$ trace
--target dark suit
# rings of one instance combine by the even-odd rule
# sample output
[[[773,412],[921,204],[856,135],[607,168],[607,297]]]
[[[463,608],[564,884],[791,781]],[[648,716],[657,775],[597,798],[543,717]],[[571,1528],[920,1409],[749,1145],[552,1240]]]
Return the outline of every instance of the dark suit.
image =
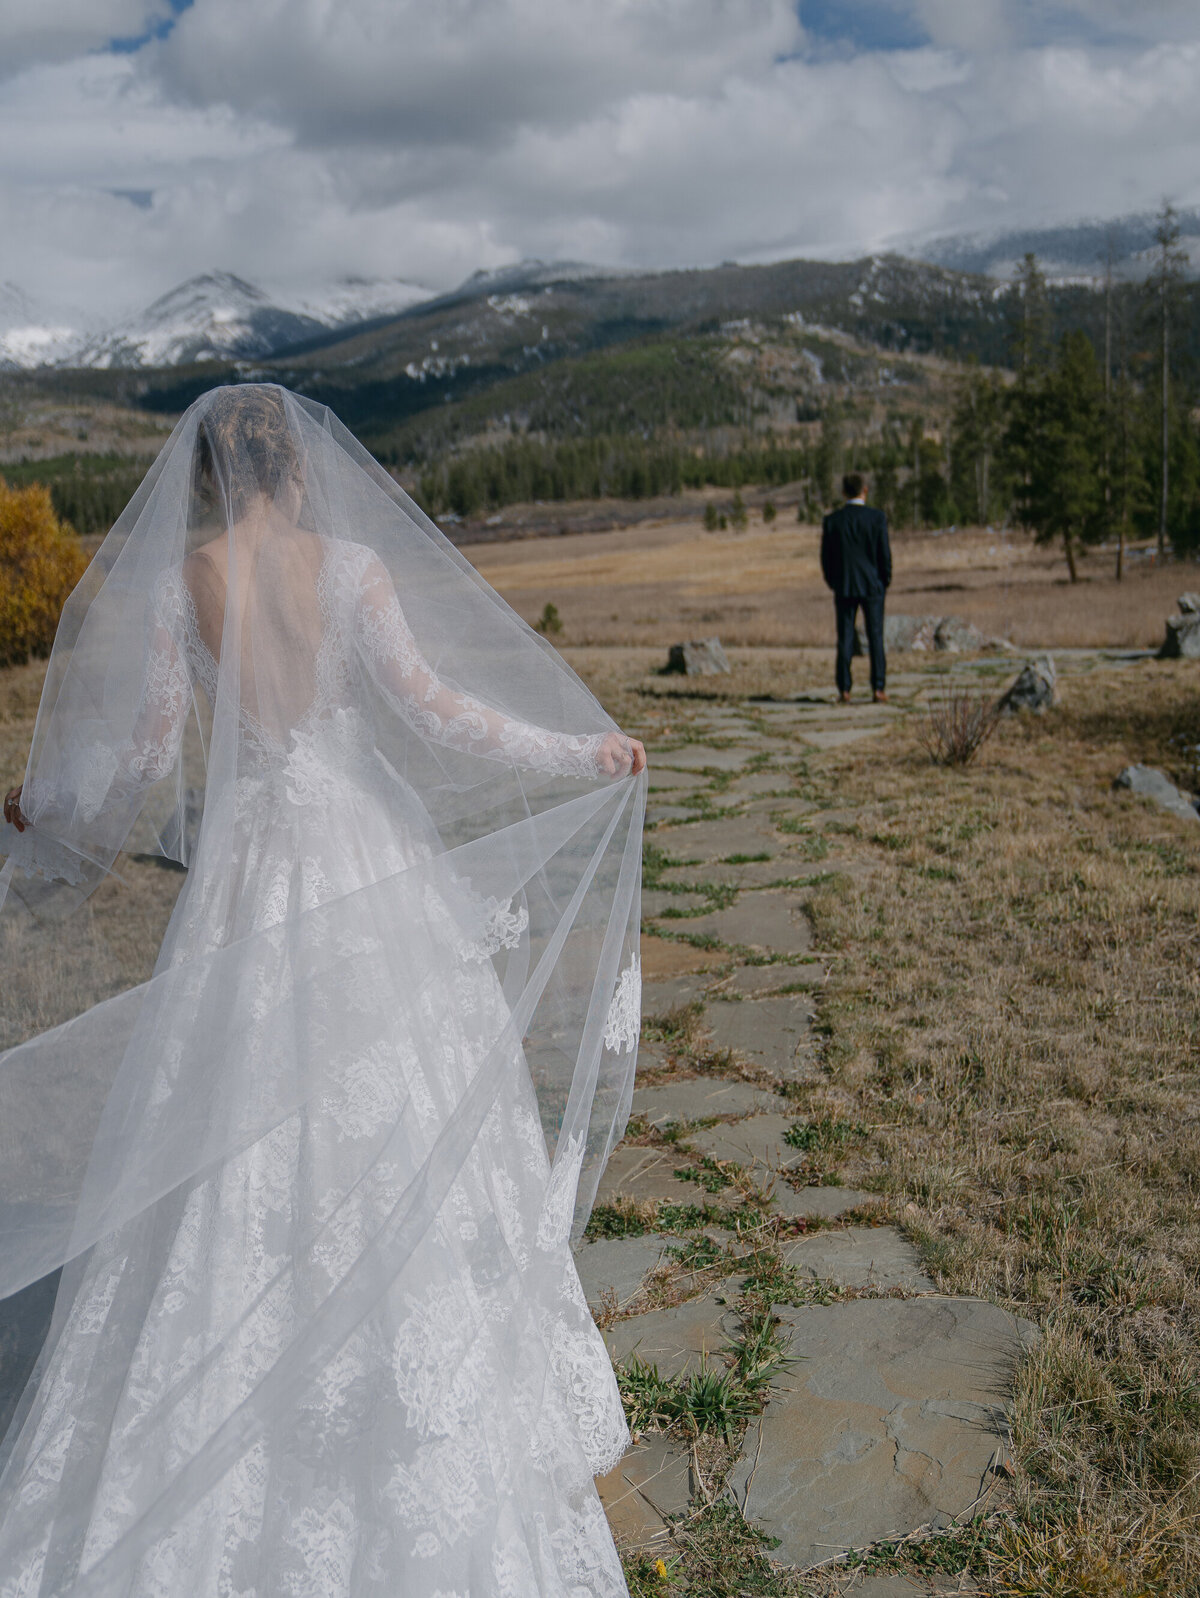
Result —
[[[861,605],[869,645],[872,689],[882,693],[886,682],[886,664],[883,635],[884,598],[893,573],[886,517],[882,511],[850,501],[824,518],[821,552],[823,577],[834,595],[837,627],[837,684],[839,691],[849,692],[851,685],[851,659],[854,646],[856,613]]]

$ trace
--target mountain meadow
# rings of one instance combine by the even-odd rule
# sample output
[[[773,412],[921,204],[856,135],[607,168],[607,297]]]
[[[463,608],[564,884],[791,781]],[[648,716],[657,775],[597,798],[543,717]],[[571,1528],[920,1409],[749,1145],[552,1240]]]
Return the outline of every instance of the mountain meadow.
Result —
[[[1121,767],[1147,761],[1189,792],[1200,788],[1199,663],[1152,659],[1179,594],[1200,587],[1200,286],[1186,278],[1167,216],[1145,281],[1050,282],[1028,256],[1009,282],[898,257],[645,274],[536,267],[470,280],[454,293],[250,359],[0,372],[0,594],[24,581],[33,539],[58,574],[22,611],[46,623],[0,653],[0,780],[19,782],[54,624],[48,604],[104,536],[189,401],[217,382],[274,381],[329,404],[502,594],[565,655],[619,721],[652,749],[644,969],[658,983],[746,981],[739,1012],[768,992],[812,994],[812,1080],[774,1086],[820,1142],[805,1180],[865,1193],[862,1226],[901,1228],[937,1295],[987,1299],[1035,1328],[1011,1391],[1011,1449],[955,1523],[863,1549],[857,1572],[1009,1598],[1157,1598],[1200,1591],[1200,1243],[1195,1095],[1200,824],[1111,788]],[[846,469],[863,470],[892,524],[896,572],[888,613],[957,618],[965,648],[893,654],[890,705],[833,706],[832,609],[818,569],[820,526]],[[847,1570],[789,1575],[720,1487],[732,1458],[729,1417],[690,1419],[686,1443],[713,1488],[665,1559],[628,1558],[631,1591],[642,1595],[834,1594]],[[654,1287],[666,1305],[709,1291],[752,1258],[761,1314],[873,1292],[802,1283],[779,1262],[809,1222],[780,1223],[746,1172],[707,1160],[696,1179],[741,1190],[752,1244],[700,1241]],[[1033,652],[1056,651],[1062,693],[1046,712],[997,719],[971,765],[944,758],[931,734],[948,704],[984,712]],[[694,997],[648,1018],[648,1071],[767,1084],[751,1055],[715,1043]],[[805,893],[803,955],[752,953],[705,929],[753,885]],[[669,645],[718,634],[733,669],[701,679],[663,675]],[[665,1210],[631,1204],[602,1211],[614,1227],[663,1231]],[[642,1120],[630,1140],[674,1161],[677,1132]]]

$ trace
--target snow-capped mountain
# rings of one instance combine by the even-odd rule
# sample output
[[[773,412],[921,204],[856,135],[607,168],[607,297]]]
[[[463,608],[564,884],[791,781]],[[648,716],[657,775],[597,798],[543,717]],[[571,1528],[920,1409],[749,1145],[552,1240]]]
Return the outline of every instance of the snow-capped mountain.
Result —
[[[404,280],[348,277],[302,291],[270,292],[231,273],[212,271],[187,280],[140,311],[101,331],[89,328],[78,319],[38,308],[16,284],[0,284],[0,367],[74,366],[100,368],[169,366],[198,361],[262,357],[325,332],[392,315],[430,297],[430,291]]]
[[[395,315],[432,297],[429,289],[402,279],[378,279],[347,276],[309,290],[275,294],[276,302],[304,315],[310,316],[326,328],[349,327],[359,322]]]
[[[27,368],[58,363],[72,355],[80,342],[82,320],[77,313],[55,311],[39,305],[17,285],[10,282],[0,282],[0,369]]]
[[[145,311],[128,318],[101,335],[83,342],[70,364],[97,368],[163,366],[240,356],[257,357],[322,331],[319,321],[274,305],[264,290],[230,273],[210,272],[188,280],[153,302]]]
[[[1050,282],[1098,282],[1103,279],[1107,254],[1111,246],[1115,276],[1139,281],[1154,268],[1156,215],[1147,211],[1109,220],[1091,220],[1051,227],[964,233],[928,239],[908,246],[906,252],[960,272],[979,273],[1007,281],[1025,254],[1035,253]],[[1187,258],[1188,276],[1200,277],[1200,209],[1182,209],[1178,214],[1181,250]]]

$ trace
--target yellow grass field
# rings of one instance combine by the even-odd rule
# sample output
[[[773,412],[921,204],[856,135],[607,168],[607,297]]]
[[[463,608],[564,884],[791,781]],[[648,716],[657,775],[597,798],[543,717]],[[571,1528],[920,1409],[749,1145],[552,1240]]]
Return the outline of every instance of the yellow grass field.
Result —
[[[564,627],[557,640],[566,645],[666,645],[688,636],[718,635],[729,646],[824,646],[832,637],[832,607],[819,570],[820,529],[791,522],[755,523],[744,532],[706,532],[693,521],[663,520],[606,532],[573,534],[467,547],[465,552],[486,579],[529,621],[536,621],[547,602],[556,605]],[[957,615],[1021,647],[1150,647],[1158,644],[1179,592],[1200,587],[1200,566],[1169,562],[1161,568],[1139,551],[1119,584],[1113,575],[1114,551],[1093,551],[1082,560],[1080,583],[1071,585],[1059,550],[1039,547],[1021,533],[978,529],[937,535],[899,533],[893,537],[895,576],[888,603],[891,613]]]

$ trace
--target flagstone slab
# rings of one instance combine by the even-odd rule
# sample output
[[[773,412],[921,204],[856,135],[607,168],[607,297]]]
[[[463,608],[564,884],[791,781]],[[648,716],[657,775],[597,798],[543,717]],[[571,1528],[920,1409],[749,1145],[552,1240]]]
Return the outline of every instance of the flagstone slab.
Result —
[[[759,752],[760,748],[747,745],[720,748],[698,744],[693,744],[658,754],[657,759],[662,766],[676,769],[693,770],[738,771]]]
[[[706,1360],[718,1370],[725,1368],[718,1352],[738,1330],[738,1317],[724,1301],[730,1291],[728,1284],[720,1284],[699,1297],[669,1309],[654,1311],[618,1322],[603,1333],[613,1362],[625,1361],[634,1353],[647,1364],[656,1365],[662,1376],[676,1376],[689,1369],[699,1368]]]
[[[885,724],[862,724],[840,728],[819,728],[805,729],[801,735],[804,742],[820,750],[827,750],[843,747],[876,736],[888,730]]]
[[[684,972],[678,975],[644,982],[642,990],[642,1016],[662,1017],[678,1007],[689,1004],[702,997],[711,979],[707,973]]]
[[[785,858],[773,857],[765,860],[740,861],[733,864],[716,861],[711,863],[669,868],[665,874],[671,882],[683,885],[710,884],[748,889],[776,883],[796,874],[793,865]]]
[[[887,1226],[875,1227],[854,1227],[838,1231],[823,1232],[789,1242],[782,1250],[785,1262],[812,1275],[813,1279],[833,1282],[840,1286],[885,1291],[895,1289],[916,1292],[935,1292],[937,1286],[924,1270],[919,1253],[897,1228]]]
[[[694,814],[693,810],[684,806],[669,804],[659,804],[649,802],[646,812],[646,825],[653,828],[667,824],[685,821]]]
[[[597,1203],[613,1203],[619,1197],[658,1201],[681,1205],[719,1204],[722,1196],[708,1194],[696,1184],[676,1177],[674,1171],[687,1165],[687,1160],[682,1151],[624,1145],[617,1148],[609,1158],[597,1192]]]
[[[689,1148],[720,1161],[730,1161],[747,1168],[768,1172],[783,1172],[799,1167],[804,1161],[804,1153],[785,1142],[785,1134],[796,1122],[795,1114],[763,1114],[736,1122],[699,1130],[687,1135],[686,1141]]]
[[[658,1545],[666,1546],[668,1540],[667,1517],[685,1510],[692,1490],[689,1452],[683,1445],[665,1437],[648,1436],[632,1446],[618,1466],[595,1482],[615,1540],[623,1550],[652,1554]]]
[[[851,1211],[878,1200],[878,1195],[847,1187],[833,1186],[806,1186],[797,1190],[784,1180],[776,1182],[771,1199],[772,1208],[786,1218],[836,1219]]]
[[[632,1105],[633,1114],[644,1116],[653,1126],[696,1121],[718,1116],[762,1114],[780,1109],[783,1102],[778,1096],[740,1081],[708,1076],[635,1090]]]
[[[795,1364],[745,1438],[743,1455],[729,1481],[747,1517],[781,1542],[773,1557],[802,1569],[886,1537],[901,1536],[925,1526],[943,1527],[977,1501],[1004,1456],[1008,1440],[1006,1413],[1015,1365],[1034,1330],[994,1305],[979,1300],[936,1298],[904,1300],[864,1298],[833,1305],[777,1309]]]
[[[662,915],[669,910],[684,911],[704,907],[708,902],[705,895],[686,891],[676,892],[659,889],[647,889],[642,892],[641,905],[643,918],[651,918]]]
[[[739,777],[721,791],[721,802],[729,803],[736,800],[756,798],[765,795],[780,794],[790,798],[792,790],[792,779],[788,771],[755,771]]]
[[[651,764],[648,775],[649,789],[652,798],[656,790],[662,790],[690,792],[704,788],[709,780],[699,773],[664,769],[660,770]]]
[[[722,980],[715,992],[716,998],[726,994],[736,998],[756,998],[778,992],[782,989],[800,987],[807,989],[822,986],[827,979],[826,967],[815,962],[798,965],[774,964],[758,966],[741,966],[735,969],[729,978]]]
[[[806,952],[812,944],[811,927],[803,912],[802,902],[786,890],[774,891],[760,889],[742,893],[732,906],[689,921],[688,931],[692,933],[712,933],[725,944],[760,948],[772,953],[788,955]]]
[[[787,1080],[800,1081],[815,1075],[817,1068],[811,1054],[812,1002],[805,994],[756,999],[726,1000],[714,999],[706,1006],[705,1019],[714,1047],[732,1049],[750,1061]]]
[[[588,1304],[594,1309],[610,1294],[615,1298],[617,1309],[623,1308],[637,1295],[647,1274],[660,1263],[667,1247],[680,1241],[669,1234],[649,1234],[644,1236],[602,1239],[582,1244],[575,1252],[575,1263]]]
[[[778,839],[769,824],[741,816],[726,819],[701,821],[671,827],[655,838],[656,845],[681,862],[720,860],[728,860],[731,856],[773,854],[779,851]]]

